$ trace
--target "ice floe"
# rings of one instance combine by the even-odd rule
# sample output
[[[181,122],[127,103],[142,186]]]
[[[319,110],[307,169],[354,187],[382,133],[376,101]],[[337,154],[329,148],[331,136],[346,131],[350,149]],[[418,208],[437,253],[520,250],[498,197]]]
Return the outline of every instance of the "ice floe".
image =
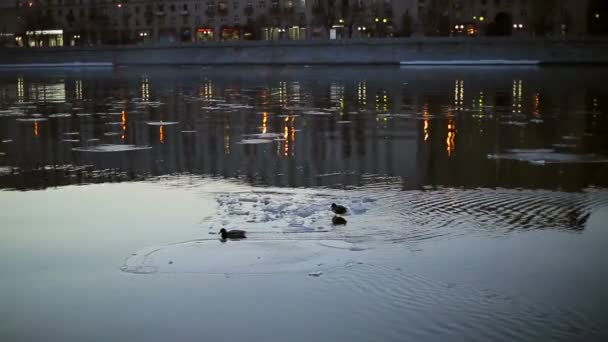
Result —
[[[145,123],[148,125],[153,126],[162,126],[175,125],[179,124],[179,122],[167,121],[150,121]]]
[[[68,113],[54,113],[56,114],[51,114],[50,113],[49,118],[67,118],[72,117],[72,115]]]
[[[487,159],[506,160],[513,160],[525,162],[535,165],[541,165],[563,163],[608,163],[608,157],[591,154],[583,155],[579,154],[561,153],[556,152],[552,149],[531,149],[527,150],[523,149],[512,149],[500,154],[488,154]]]
[[[152,148],[148,146],[125,145],[115,144],[103,144],[95,146],[87,147],[78,147],[72,148],[73,151],[82,152],[102,153],[115,152],[121,152],[134,151],[147,150]]]
[[[263,144],[272,143],[273,141],[274,140],[264,139],[244,139],[237,143],[238,144]]]

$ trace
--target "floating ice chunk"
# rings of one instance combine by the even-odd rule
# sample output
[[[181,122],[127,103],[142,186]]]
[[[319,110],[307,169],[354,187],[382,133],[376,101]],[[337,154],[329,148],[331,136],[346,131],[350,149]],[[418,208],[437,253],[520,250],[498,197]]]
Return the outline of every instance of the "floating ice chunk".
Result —
[[[45,118],[41,118],[35,117],[37,118],[20,118],[16,119],[16,121],[21,122],[38,122],[47,121],[47,119]]]
[[[57,113],[49,115],[49,118],[67,118],[72,117],[72,115],[68,113]]]
[[[64,139],[61,141],[69,143],[78,143],[81,141],[77,139]]]
[[[245,136],[257,139],[271,139],[276,138],[283,137],[283,134],[279,133],[261,133],[259,134],[253,134],[247,135]]]
[[[153,126],[162,126],[175,125],[179,124],[179,122],[165,121],[150,121],[145,123],[148,125]]]
[[[310,115],[331,115],[331,113],[322,111],[318,111],[310,110],[311,111],[306,111],[301,114]]]
[[[102,153],[113,152],[124,152],[133,151],[148,150],[152,148],[148,146],[125,145],[117,144],[104,144],[90,147],[78,147],[72,148],[73,151],[82,152]]]
[[[352,123],[352,121],[336,121],[337,124],[348,124]]]
[[[540,154],[547,153],[552,153],[556,151],[553,149],[509,149],[505,151],[509,153],[517,153],[521,154],[528,153]]]
[[[511,121],[505,121],[507,122],[503,122],[502,124],[514,126],[523,127],[528,125],[528,123],[527,122]]]
[[[552,150],[544,150],[511,150],[507,153],[499,154],[488,154],[487,159],[506,160],[513,160],[527,162],[533,165],[540,165],[564,163],[608,163],[608,157],[596,155],[583,155],[563,153],[557,153]]]
[[[179,132],[185,134],[190,134],[197,133],[197,131],[195,130],[183,130]]]
[[[5,139],[0,142],[5,143],[10,143],[14,141],[11,139]]]
[[[63,135],[69,136],[73,136],[80,135],[80,132],[64,132]]]
[[[274,142],[272,140],[264,139],[243,139],[243,140],[237,143],[238,144],[265,144]]]

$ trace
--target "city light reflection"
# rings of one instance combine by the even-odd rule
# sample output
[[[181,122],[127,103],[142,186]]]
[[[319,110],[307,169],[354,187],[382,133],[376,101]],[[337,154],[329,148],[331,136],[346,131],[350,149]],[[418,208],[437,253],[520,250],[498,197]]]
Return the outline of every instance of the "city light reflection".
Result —
[[[268,112],[263,112],[262,127],[262,133],[265,134],[267,133],[267,128],[268,128],[267,124],[268,120]]]
[[[25,92],[24,79],[22,76],[18,76],[17,81],[17,102],[20,103],[24,102]]]
[[[121,139],[124,140],[126,139],[126,128],[127,130],[126,121],[126,111],[122,110],[121,121],[122,125],[121,123],[122,132]]]
[[[76,100],[82,100],[83,98],[82,80],[76,80],[75,83],[75,96]]]
[[[453,121],[450,119],[448,122],[446,144],[446,148],[448,155],[448,156],[452,156],[455,150],[456,127]]]
[[[459,110],[464,110],[464,80],[456,80],[455,87],[455,92],[454,109],[458,111]]]
[[[366,107],[367,105],[367,87],[366,82],[362,81],[357,83],[357,102],[360,109]]]
[[[142,101],[144,101],[145,102],[150,101],[150,89],[149,80],[147,76],[144,76],[142,79],[141,85]]]
[[[515,80],[513,81],[512,102],[512,112],[515,113],[521,113],[522,109],[522,105],[523,85],[523,81],[521,80]]]
[[[39,124],[37,120],[34,121],[34,127],[33,125],[34,130],[34,134],[37,138],[39,135]]]
[[[164,142],[164,126],[161,120],[161,125],[159,127],[159,141],[162,145]]]

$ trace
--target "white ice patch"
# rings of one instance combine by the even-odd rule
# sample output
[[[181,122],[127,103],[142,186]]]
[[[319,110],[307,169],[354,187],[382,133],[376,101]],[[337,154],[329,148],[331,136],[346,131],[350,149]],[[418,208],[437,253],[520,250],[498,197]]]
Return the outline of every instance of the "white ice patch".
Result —
[[[103,144],[105,145],[100,145],[89,147],[80,147],[72,148],[73,151],[84,152],[98,153],[117,152],[135,151],[152,149],[148,146],[125,145]]]
[[[272,140],[264,139],[244,139],[237,143],[238,144],[263,144],[272,143]]]
[[[145,123],[148,125],[153,126],[163,126],[174,125],[179,124],[179,122],[165,121],[150,121]]]
[[[259,134],[255,134],[245,135],[248,137],[258,139],[271,139],[283,137],[283,134],[279,133],[261,133]]]
[[[36,122],[47,121],[47,119],[45,118],[19,118],[15,120],[19,122]]]
[[[49,118],[68,118],[72,116],[71,114],[67,113],[54,113],[56,114],[51,114],[50,113]]]
[[[234,228],[243,229],[254,232],[262,232],[266,234],[283,233],[301,233],[323,231],[331,228],[331,204],[336,203],[346,206],[348,210],[347,216],[363,214],[372,207],[374,200],[360,197],[356,199],[331,195],[323,193],[279,192],[260,192],[232,193],[217,194],[218,212],[216,219],[208,222],[210,229],[216,231],[224,227],[230,229]]]
[[[551,149],[532,149],[528,150],[520,149],[507,150],[507,153],[495,154],[488,154],[487,159],[506,160],[513,160],[525,162],[535,165],[540,165],[564,163],[608,163],[608,157],[593,154],[585,155],[562,153],[558,153]]]
[[[295,273],[310,274],[316,276],[335,269],[355,265],[361,254],[355,245],[344,241],[324,240],[276,240],[260,241],[252,240],[230,241],[223,243],[218,240],[196,240],[156,247],[147,248],[131,255],[120,269],[125,272],[145,274],[154,273],[191,273],[214,274],[262,274]]]

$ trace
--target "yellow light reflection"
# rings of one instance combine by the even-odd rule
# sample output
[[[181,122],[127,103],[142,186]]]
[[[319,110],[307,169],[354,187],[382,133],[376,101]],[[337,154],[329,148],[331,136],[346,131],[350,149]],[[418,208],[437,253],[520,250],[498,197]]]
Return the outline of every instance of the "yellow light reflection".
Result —
[[[452,120],[448,120],[448,132],[446,140],[446,148],[448,155],[449,156],[450,156],[454,153],[455,149],[455,148],[456,126]]]
[[[262,133],[265,134],[267,133],[267,128],[268,114],[267,112],[263,112],[262,129]]]
[[[121,123],[122,130],[121,140],[125,140],[126,136],[126,128],[127,130],[126,121],[126,111],[123,110],[122,113],[121,119],[122,125]]]
[[[146,102],[150,100],[150,89],[149,80],[147,76],[145,76],[142,78],[141,87],[142,97],[142,101]]]
[[[37,138],[39,135],[39,124],[37,120],[35,121],[34,122],[34,134]]]
[[[454,106],[455,110],[464,110],[464,80],[456,80],[455,85],[455,91],[454,89],[455,95]]]
[[[515,113],[521,113],[521,109],[523,100],[522,101],[523,93],[523,81],[521,80],[515,80],[513,81],[512,102],[512,112]]]
[[[17,81],[17,102],[21,103],[24,102],[24,79],[22,76],[18,76]]]
[[[163,127],[162,122],[161,120],[161,124],[159,128],[159,141],[162,145],[164,142],[164,125]]]
[[[534,108],[533,115],[537,117],[541,116],[540,115],[540,94],[538,93],[537,92],[534,96]]]
[[[424,136],[424,141],[427,142],[429,137],[429,128],[430,124],[428,119],[424,119],[424,126],[423,130]]]
[[[284,144],[284,156],[288,156],[289,154],[289,128],[286,126],[285,125],[284,132],[284,137],[285,141]]]
[[[367,89],[366,82],[359,82],[357,88],[357,98],[358,104],[360,108],[368,106],[367,105]]]

